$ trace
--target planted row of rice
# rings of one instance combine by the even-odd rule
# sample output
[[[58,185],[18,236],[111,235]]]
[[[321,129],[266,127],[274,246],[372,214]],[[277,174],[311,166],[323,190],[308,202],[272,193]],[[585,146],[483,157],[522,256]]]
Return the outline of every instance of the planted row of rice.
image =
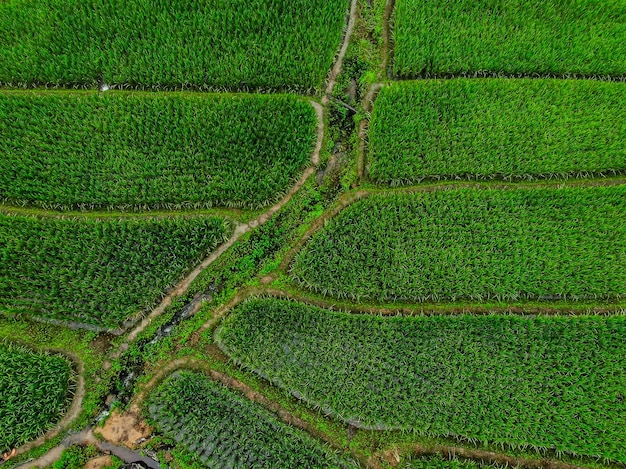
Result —
[[[302,431],[284,424],[273,414],[258,404],[248,400],[201,374],[185,371],[170,376],[150,397],[148,404],[148,415],[166,436],[193,453],[197,461],[210,468],[345,468],[357,466],[347,459],[341,458]]]
[[[16,86],[45,85],[72,87],[95,87],[101,82],[125,87],[159,89],[289,89],[308,92],[321,87],[331,66],[335,52],[338,48],[347,7],[347,0],[220,0],[209,2],[197,0],[182,1],[166,0],[18,0],[0,3],[0,84]]]
[[[480,188],[409,193],[378,194],[353,203],[314,234],[291,265],[291,278],[304,288],[334,297],[381,301],[527,300],[584,299],[612,300],[626,297],[626,186],[611,187],[523,188],[504,190]]]
[[[626,35],[626,3],[622,0],[611,1],[585,0],[457,0],[446,2],[431,2],[420,0],[398,0],[393,28],[394,46],[393,73],[399,77],[407,78],[479,73],[534,74],[595,76],[599,75],[626,76],[626,45],[623,39]]]
[[[444,459],[439,455],[435,455],[433,456],[425,456],[421,457],[417,456],[410,456],[408,460],[402,462],[398,467],[401,469],[482,469],[490,468],[494,469],[500,467],[494,464],[483,464],[472,460],[450,459]]]
[[[249,300],[235,308],[216,332],[217,343],[232,359],[325,413],[356,426],[374,429],[402,429],[433,437],[449,436],[499,446],[534,449],[550,448],[559,452],[606,458],[624,463],[626,458],[626,317],[542,317],[501,315],[399,316],[387,317],[331,311],[284,299],[264,298]]]
[[[112,328],[118,327],[124,320],[153,306],[167,288],[172,286],[197,262],[209,253],[228,236],[231,230],[230,224],[222,219],[205,217],[136,219],[94,219],[45,217],[41,218],[0,213],[0,313],[33,315]]]
[[[315,144],[317,119],[311,103],[293,96],[279,95],[211,95],[124,93],[72,93],[0,92],[0,127],[4,130],[0,143],[0,197],[15,204],[29,204],[60,209],[109,207],[122,208],[168,208],[221,206],[259,208],[270,204],[284,193],[308,163]]]
[[[550,178],[602,173],[608,174],[626,171],[626,83],[574,80],[498,79],[457,79],[394,83],[382,89],[375,103],[370,126],[369,175],[376,183],[393,185],[412,184],[426,179],[453,178]]]
[[[60,356],[30,350],[10,343],[0,342],[0,454],[7,452],[36,438],[54,426],[61,417],[68,405],[71,395],[73,372],[68,360]]]

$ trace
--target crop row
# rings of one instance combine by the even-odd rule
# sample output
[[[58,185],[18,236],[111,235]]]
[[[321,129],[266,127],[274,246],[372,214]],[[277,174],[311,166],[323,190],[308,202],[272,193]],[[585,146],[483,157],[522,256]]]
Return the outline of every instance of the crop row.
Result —
[[[186,371],[176,373],[167,379],[150,397],[148,405],[148,415],[168,437],[187,448],[207,467],[216,468],[338,468],[357,467],[349,461],[341,459],[302,431],[280,422],[277,417],[259,405],[247,400],[201,374]]]
[[[384,87],[376,100],[370,126],[369,175],[376,183],[396,185],[415,183],[428,178],[468,177],[473,178],[522,178],[563,176],[594,173],[625,172],[626,165],[626,83],[573,80],[504,79],[456,79],[439,81],[400,82]]]
[[[116,219],[98,220],[25,217],[0,213],[0,311],[73,321],[114,328],[130,316],[146,310],[197,261],[205,256],[226,238],[231,229],[229,223],[216,218]]]
[[[626,463],[626,375],[626,316],[530,317],[489,315],[411,316],[384,317],[331,311],[288,300],[265,298],[249,300],[235,308],[216,331],[217,344],[235,361],[324,412],[353,425],[375,429],[402,429],[433,437],[450,436],[488,444],[535,449],[548,448],[567,453],[606,458]]]
[[[436,456],[413,457],[408,460],[403,462],[399,467],[401,469],[482,469],[490,468],[494,469],[499,467],[495,465],[483,464],[470,460],[448,459],[444,459],[439,455],[434,455]]]
[[[294,96],[266,95],[201,95],[129,93],[72,93],[0,92],[0,126],[3,130],[0,145],[0,198],[15,203],[57,208],[136,207],[186,207],[229,206],[257,208],[270,204],[284,192],[308,162],[315,143],[317,119],[311,104]]]
[[[0,454],[26,443],[48,430],[60,419],[67,406],[71,388],[72,370],[68,361],[60,356],[35,352],[11,343],[0,342]]]
[[[467,189],[373,195],[350,205],[313,235],[291,265],[291,277],[303,287],[330,296],[360,300],[393,301],[499,300],[616,299],[626,297],[626,186],[567,188]]]
[[[623,39],[626,35],[626,2],[620,0],[612,1],[582,0],[572,1],[550,0],[456,0],[452,2],[431,2],[420,0],[398,0],[393,30],[394,44],[394,57],[393,72],[397,77],[407,78],[456,74],[491,73],[520,74],[545,74],[558,75],[577,74],[582,76],[605,75],[626,76],[626,46]]]
[[[36,0],[0,2],[0,84],[73,86],[94,87],[101,82],[135,88],[202,89],[286,89],[309,91],[321,87],[339,44],[347,6],[346,0],[219,0],[208,2],[197,0],[182,1],[168,0]]]

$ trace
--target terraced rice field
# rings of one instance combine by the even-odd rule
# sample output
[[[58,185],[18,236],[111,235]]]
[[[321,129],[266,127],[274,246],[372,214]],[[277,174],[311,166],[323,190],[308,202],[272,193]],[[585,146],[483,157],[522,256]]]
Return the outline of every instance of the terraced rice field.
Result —
[[[57,208],[192,208],[218,206],[260,208],[280,198],[308,163],[316,141],[317,119],[313,107],[307,102],[294,96],[280,95],[209,95],[142,93],[135,94],[119,93],[32,93],[0,92],[0,126],[4,129],[0,147],[0,198],[19,205],[27,204]]]
[[[548,448],[563,453],[609,458],[626,463],[626,405],[624,399],[626,356],[626,317],[540,317],[451,315],[447,316],[387,317],[331,311],[288,300],[265,298],[249,300],[236,308],[217,331],[216,339],[223,350],[241,365],[328,414],[356,426],[377,429],[403,429],[430,436],[452,436],[475,441],[520,448]]]
[[[369,176],[375,183],[395,186],[419,183],[426,179],[458,178],[471,179],[528,179],[624,173],[626,166],[626,84],[583,80],[502,79],[453,79],[394,83],[383,88],[376,100],[369,131]]]
[[[550,0],[456,0],[449,2],[430,2],[419,0],[398,0],[393,24],[394,54],[393,74],[403,78],[482,73],[495,74],[521,74],[601,76],[626,76],[626,48],[623,39],[626,35],[626,3],[622,0],[609,1],[585,0],[570,1]]]
[[[119,327],[123,321],[153,306],[167,288],[173,286],[193,265],[206,256],[227,237],[232,229],[223,219],[205,217],[136,219],[103,219],[40,217],[0,214],[0,307],[2,312],[12,314],[19,313],[113,328]]]
[[[60,419],[67,407],[71,398],[72,381],[74,373],[68,360],[58,355],[36,352],[15,344],[0,342],[0,414],[0,455],[37,437],[53,427]]]
[[[626,190],[624,186],[607,187],[546,189],[467,189],[374,195],[350,205],[315,234],[295,260],[291,269],[291,278],[306,289],[333,297],[381,301],[452,301],[466,299],[482,301],[491,300],[617,299],[626,296],[625,262],[626,258]]]
[[[306,434],[279,421],[276,416],[259,405],[251,402],[199,373],[181,372],[168,378],[152,396],[148,409],[150,416],[169,438],[184,445],[206,467],[220,468],[241,467],[270,468],[283,467],[322,468],[344,468],[357,467],[354,462],[336,455]]]
[[[91,2],[84,0],[19,0],[0,3],[0,84],[15,86],[33,86],[96,87],[101,83],[130,88],[153,89],[282,89],[308,92],[320,88],[326,77],[339,43],[348,3],[344,0],[292,0],[288,2],[267,0],[221,0],[209,3],[196,0],[181,2],[166,0],[120,0]]]

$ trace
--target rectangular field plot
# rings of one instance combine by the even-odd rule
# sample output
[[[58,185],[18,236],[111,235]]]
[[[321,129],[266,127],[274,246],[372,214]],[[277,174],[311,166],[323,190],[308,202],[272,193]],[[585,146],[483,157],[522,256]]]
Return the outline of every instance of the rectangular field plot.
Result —
[[[396,185],[416,183],[424,179],[457,177],[480,178],[518,178],[582,176],[588,174],[626,172],[626,84],[578,80],[490,79],[456,79],[452,80],[395,83],[382,89],[375,103],[370,126],[369,175],[375,183]]]
[[[94,93],[38,92],[0,92],[0,126],[3,130],[0,142],[0,198],[13,203],[65,209],[82,208],[178,208],[224,206],[256,209],[270,204],[282,196],[308,163],[315,145],[317,120],[314,108],[306,100],[286,95],[205,95],[108,92],[100,96]]]
[[[406,78],[479,73],[534,74],[595,76],[600,75],[626,76],[626,1],[575,0],[456,0],[445,2],[418,0],[397,0],[394,28],[394,57],[393,72],[396,76]]]
[[[118,327],[124,320],[153,306],[167,288],[172,286],[198,261],[220,244],[231,231],[229,223],[216,218],[111,219],[104,220],[44,218],[26,217],[0,213],[0,313],[21,313],[112,328]]]
[[[357,426],[378,429],[405,429],[426,435],[464,437],[475,441],[521,448],[549,448],[566,453],[607,458],[626,463],[626,404],[623,393],[626,386],[626,317],[574,317],[458,316],[384,317],[331,311],[288,300],[267,298],[250,300],[239,306],[226,318],[215,334],[219,345],[231,358],[324,412]]]
[[[36,352],[23,347],[2,341],[0,345],[0,413],[0,454],[10,451],[38,437],[53,427],[61,417],[69,404],[71,387],[70,379],[73,373],[68,360],[60,356]]]
[[[147,413],[164,434],[185,446],[205,467],[236,468],[357,468],[356,464],[336,456],[327,448],[302,431],[282,423],[275,415],[256,403],[252,402],[201,374],[182,370],[171,376],[150,396]]]
[[[348,4],[346,0],[217,0],[208,2],[197,0],[113,0],[103,1],[71,0],[14,0],[0,3],[0,84],[21,85],[52,85],[96,87],[100,82],[134,88],[203,89],[283,89],[310,91],[321,86],[331,66],[335,52],[338,48]]]
[[[349,206],[312,236],[291,266],[291,275],[302,287],[334,297],[386,301],[498,300],[615,299],[626,297],[626,186],[546,189],[466,189],[370,196]]]

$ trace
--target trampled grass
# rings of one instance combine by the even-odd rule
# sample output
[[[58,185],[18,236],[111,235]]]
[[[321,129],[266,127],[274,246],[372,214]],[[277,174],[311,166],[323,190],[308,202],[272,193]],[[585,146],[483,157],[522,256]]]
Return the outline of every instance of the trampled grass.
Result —
[[[453,80],[394,83],[382,89],[375,103],[370,126],[369,174],[375,183],[397,185],[414,183],[429,178],[463,177],[476,178],[525,178],[585,175],[591,173],[626,172],[626,84],[580,80],[492,79],[458,79]]]
[[[205,95],[133,93],[109,93],[99,96],[94,93],[7,93],[0,93],[0,126],[3,130],[0,142],[0,198],[19,204],[30,204],[55,208],[145,207],[162,208],[221,206],[259,208],[270,204],[282,195],[308,163],[315,145],[317,120],[314,109],[307,101],[287,95]]]
[[[303,287],[332,297],[385,301],[495,300],[614,299],[626,297],[626,186],[606,187],[496,190],[492,189],[466,189],[425,192],[374,195],[350,205],[311,238],[292,263],[291,277]]]
[[[148,405],[148,415],[166,435],[196,454],[198,459],[207,467],[216,468],[345,468],[358,466],[335,455],[302,431],[283,423],[274,415],[259,405],[238,395],[201,374],[184,371],[171,376],[151,395]]]
[[[321,86],[331,66],[334,55],[338,48],[348,4],[346,0],[251,0],[182,1],[166,0],[36,0],[32,1],[16,0],[0,3],[0,84],[23,85],[97,86],[100,82],[134,88],[167,89],[287,89],[301,91],[311,91]]]
[[[485,0],[456,0],[448,2],[428,2],[421,0],[397,0],[394,29],[394,55],[393,74],[403,78],[464,74],[479,72],[514,74],[543,74],[558,75],[577,74],[583,76],[605,75],[626,76],[626,2],[622,0],[607,1],[595,0],[509,0],[505,1]]]
[[[0,341],[0,455],[24,444],[50,429],[60,419],[68,404],[72,373],[71,367],[67,360],[60,356],[34,352],[23,347]]]
[[[573,454],[604,457],[626,463],[626,374],[626,317],[585,317],[457,316],[387,317],[331,311],[287,300],[265,298],[250,300],[238,306],[224,321],[216,333],[217,344],[234,360],[323,411],[352,424],[375,429],[396,428],[431,436],[451,436],[508,447],[547,448]]]
[[[39,218],[0,214],[0,313],[20,313],[115,328],[124,320],[153,306],[166,289],[174,285],[194,263],[204,257],[229,235],[231,228],[225,220],[214,218],[113,219],[102,220]]]

